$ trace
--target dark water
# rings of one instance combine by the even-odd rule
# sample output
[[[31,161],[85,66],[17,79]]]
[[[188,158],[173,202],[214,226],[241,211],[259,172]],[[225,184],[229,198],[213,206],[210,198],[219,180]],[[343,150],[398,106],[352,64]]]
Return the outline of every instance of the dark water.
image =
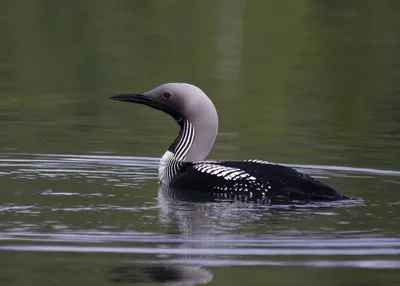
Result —
[[[0,285],[145,285],[168,282],[189,285],[206,282],[212,285],[316,285],[348,286],[400,285],[400,116],[400,69],[400,4],[396,1],[297,1],[289,3],[278,1],[69,1],[61,5],[46,1],[0,2]],[[170,199],[157,189],[157,162],[178,131],[172,119],[149,108],[113,102],[107,98],[115,93],[144,91],[167,81],[186,81],[200,86],[216,104],[220,120],[219,136],[209,158],[228,159],[260,159],[287,164],[337,187],[347,195],[362,198],[356,201],[295,206],[267,206],[234,202],[197,203]]]

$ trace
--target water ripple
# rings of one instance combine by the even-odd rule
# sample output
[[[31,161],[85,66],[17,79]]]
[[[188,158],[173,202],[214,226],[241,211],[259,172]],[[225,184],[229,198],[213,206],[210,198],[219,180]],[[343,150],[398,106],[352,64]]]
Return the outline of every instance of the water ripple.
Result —
[[[270,248],[266,249],[256,248],[186,248],[182,247],[176,248],[167,248],[161,247],[157,248],[143,247],[117,247],[107,246],[103,247],[95,246],[76,246],[40,245],[0,245],[0,250],[21,251],[59,252],[97,253],[117,253],[140,254],[157,254],[180,255],[212,255],[235,256],[272,256],[291,255],[295,256],[299,255],[312,256],[334,256],[338,255],[349,256],[358,256],[362,255],[369,256],[374,255],[378,256],[385,255],[400,255],[400,249],[394,248],[381,248],[337,249],[278,249]]]
[[[42,173],[63,173],[81,173],[83,169],[86,174],[96,173],[97,174],[104,174],[135,175],[141,176],[143,178],[147,176],[154,178],[158,166],[159,158],[151,157],[120,156],[102,155],[46,154],[4,153],[0,153],[3,158],[0,158],[0,167],[5,168],[12,167],[21,173],[34,173],[39,175]],[[298,169],[305,172],[327,177],[334,176],[364,177],[368,178],[371,176],[363,176],[363,174],[391,176],[400,176],[400,171],[396,170],[385,170],[370,168],[363,168],[340,166],[314,165],[286,164],[281,164]],[[121,171],[120,166],[130,167]],[[0,175],[10,174],[10,172],[1,172]],[[107,166],[107,170],[103,169]]]
[[[161,258],[171,263],[192,264],[207,266],[230,265],[262,265],[328,267],[399,268],[400,242],[397,220],[399,201],[395,191],[399,181],[400,171],[336,166],[288,165],[315,176],[360,183],[369,188],[372,196],[363,191],[364,200],[314,204],[310,205],[264,206],[238,202],[196,203],[170,200],[157,193],[157,169],[159,158],[101,155],[29,154],[7,154],[0,154],[0,179],[7,182],[3,192],[4,200],[0,205],[0,212],[4,218],[0,225],[0,251],[13,251],[69,252],[139,254],[153,257],[153,262]],[[385,183],[392,190],[386,190],[386,195],[376,198],[374,189],[369,187],[373,178]]]

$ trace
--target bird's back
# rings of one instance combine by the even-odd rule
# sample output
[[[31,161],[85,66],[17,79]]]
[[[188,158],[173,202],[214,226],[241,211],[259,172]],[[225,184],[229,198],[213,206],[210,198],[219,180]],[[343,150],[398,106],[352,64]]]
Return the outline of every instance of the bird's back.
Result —
[[[206,161],[194,163],[187,163],[179,173],[175,176],[171,182],[170,187],[176,189],[196,191],[212,193],[221,197],[229,197],[239,195],[252,199],[264,198],[277,199],[283,202],[317,200],[327,200],[344,199],[343,195],[335,189],[305,174],[299,172],[292,168],[259,160],[248,160],[246,161]]]

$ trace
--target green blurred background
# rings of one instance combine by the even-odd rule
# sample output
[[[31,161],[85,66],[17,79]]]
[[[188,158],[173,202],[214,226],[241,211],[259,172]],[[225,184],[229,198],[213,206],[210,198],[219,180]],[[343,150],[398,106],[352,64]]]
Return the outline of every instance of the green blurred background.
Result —
[[[116,93],[145,91],[165,82],[174,81],[190,82],[202,88],[216,104],[220,119],[220,132],[212,157],[235,159],[255,157],[279,162],[378,167],[400,169],[398,146],[399,136],[399,108],[400,22],[398,1],[336,1],[330,0],[270,1],[221,0],[217,1],[145,1],[1,1],[0,7],[0,148],[5,151],[55,153],[113,152],[121,154],[160,156],[176,135],[177,129],[173,121],[158,112],[142,107],[113,102],[107,98]]]

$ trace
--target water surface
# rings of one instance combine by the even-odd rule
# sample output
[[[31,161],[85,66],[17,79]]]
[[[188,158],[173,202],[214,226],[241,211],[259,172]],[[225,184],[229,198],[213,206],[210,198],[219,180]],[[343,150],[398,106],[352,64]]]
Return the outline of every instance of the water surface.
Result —
[[[387,170],[307,165],[293,166],[316,177],[345,180],[358,189],[384,186],[389,198],[384,198],[365,192],[363,200],[295,206],[268,206],[238,202],[234,203],[221,201],[213,203],[175,201],[157,191],[156,170],[159,158],[98,155],[32,154],[2,153],[0,161],[1,173],[0,182],[3,187],[3,202],[0,209],[2,214],[0,249],[8,259],[4,266],[10,266],[26,256],[25,267],[33,267],[28,262],[35,263],[39,271],[45,271],[40,267],[51,259],[61,260],[76,267],[88,259],[94,268],[100,268],[108,274],[106,281],[121,280],[133,282],[142,280],[145,272],[150,282],[153,278],[147,269],[166,267],[178,267],[178,273],[190,273],[189,277],[208,280],[214,268],[233,266],[245,269],[251,266],[263,267],[260,278],[265,276],[265,268],[315,268],[319,276],[336,269],[399,269],[400,244],[399,231],[399,201],[394,194],[399,182],[400,172]],[[94,255],[101,257],[114,256],[106,265],[100,265]],[[14,265],[11,272],[25,271]],[[56,253],[58,256],[49,256],[45,253]],[[209,273],[203,271],[199,266],[208,269]],[[86,279],[83,273],[79,278]],[[57,268],[57,262],[51,266]],[[34,257],[29,252],[37,253]]]

